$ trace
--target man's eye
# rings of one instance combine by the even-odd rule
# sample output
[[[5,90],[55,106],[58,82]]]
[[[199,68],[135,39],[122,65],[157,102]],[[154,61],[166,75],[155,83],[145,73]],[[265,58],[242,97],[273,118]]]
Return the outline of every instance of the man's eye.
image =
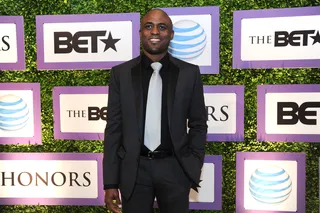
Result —
[[[160,25],[159,28],[161,30],[166,30],[168,28],[164,25]]]
[[[151,25],[147,25],[146,24],[145,29],[152,29],[152,26]]]

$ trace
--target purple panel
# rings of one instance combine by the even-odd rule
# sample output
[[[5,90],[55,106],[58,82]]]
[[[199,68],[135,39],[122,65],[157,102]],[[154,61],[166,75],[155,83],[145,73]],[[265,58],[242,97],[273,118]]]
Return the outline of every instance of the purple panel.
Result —
[[[0,198],[0,205],[79,205],[83,206],[87,205],[94,206],[100,206],[104,205],[104,196],[102,174],[102,163],[103,155],[100,153],[0,153],[0,160],[94,160],[98,162],[98,198],[94,199],[90,198]]]
[[[86,133],[82,132],[76,133],[72,132],[68,133],[62,133],[61,131],[60,116],[60,95],[63,94],[108,94],[108,87],[106,86],[78,86],[74,87],[54,87],[53,90],[53,99],[54,121],[54,138],[57,139],[61,139],[82,140],[103,140],[105,134],[101,133]]]
[[[0,137],[0,144],[42,144],[41,115],[41,111],[40,90],[40,84],[38,83],[0,83],[0,90],[32,90],[33,94],[33,103],[34,125],[34,136],[32,137]]]
[[[234,12],[233,33],[233,69],[242,68],[289,68],[316,67],[320,67],[320,59],[306,60],[301,60],[303,59],[295,60],[274,60],[252,61],[241,61],[241,19],[258,18],[283,17],[301,16],[320,15],[320,7],[305,7],[303,8],[292,8],[278,9],[256,10],[250,10],[236,11]]]
[[[211,203],[207,202],[192,202],[188,205],[190,209],[209,210],[222,210],[222,156],[220,155],[206,155],[204,161],[206,163],[213,163],[215,166],[214,177],[215,181],[214,186],[215,191],[214,192],[214,202]]]
[[[24,33],[24,23],[23,16],[0,16],[0,23],[12,23],[16,24],[17,41],[17,45],[18,51],[17,50],[18,56],[18,58],[17,63],[0,63],[0,71],[3,70],[24,70],[26,69],[25,60],[25,52]]]
[[[96,22],[107,21],[111,22],[116,21],[132,21],[132,54],[133,58],[138,56],[140,53],[140,39],[139,35],[140,21],[140,13],[124,13],[122,14],[101,14],[79,15],[52,15],[36,16],[36,25],[37,33],[36,37],[37,45],[37,61],[38,69],[43,70],[64,70],[79,69],[83,70],[92,69],[108,69],[119,64],[123,63],[125,61],[116,61],[94,62],[56,62],[44,63],[44,46],[43,25],[46,23],[59,23]]]
[[[258,103],[257,118],[257,141],[275,141],[298,142],[320,142],[320,134],[267,134],[265,130],[265,120],[266,122],[265,113],[266,113],[265,106],[266,102],[265,101],[265,95],[268,93],[286,93],[309,92],[320,92],[320,85],[315,84],[311,85],[306,85],[300,84],[302,85],[258,85],[258,95],[257,99]]]
[[[291,213],[287,211],[283,211],[247,210],[244,207],[244,160],[276,160],[297,161],[297,213],[305,213],[305,168],[306,166],[305,153],[290,153],[282,152],[284,153],[278,152],[237,152],[236,155],[236,213]]]
[[[234,134],[207,134],[207,141],[243,141],[244,139],[244,86],[240,85],[225,85],[223,86],[204,86],[204,93],[235,93],[236,95],[237,100],[236,113],[236,133]]]
[[[204,163],[210,163],[214,164],[215,168],[214,173],[214,177],[215,181],[214,186],[215,191],[214,192],[214,202],[190,202],[189,205],[189,209],[198,210],[222,210],[222,156],[220,155],[206,155],[204,159]],[[157,208],[158,206],[157,202],[155,202],[154,207]]]
[[[209,7],[199,7],[167,8],[160,8],[163,9],[169,16],[172,15],[207,15],[207,14],[211,15],[211,66],[200,66],[201,75],[202,74],[218,74],[219,72],[219,18],[219,7],[217,6],[211,6]]]

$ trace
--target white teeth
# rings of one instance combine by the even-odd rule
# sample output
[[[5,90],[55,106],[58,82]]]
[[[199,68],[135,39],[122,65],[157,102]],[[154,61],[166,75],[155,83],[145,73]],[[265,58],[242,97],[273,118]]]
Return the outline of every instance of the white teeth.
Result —
[[[150,39],[151,42],[159,42],[161,40],[159,39]]]

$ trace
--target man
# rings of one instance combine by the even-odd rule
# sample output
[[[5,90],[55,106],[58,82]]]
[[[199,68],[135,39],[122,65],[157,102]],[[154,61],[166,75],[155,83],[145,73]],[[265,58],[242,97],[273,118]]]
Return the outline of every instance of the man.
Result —
[[[172,23],[167,14],[158,8],[148,12],[141,21],[140,36],[142,42],[143,54],[136,58],[112,68],[109,86],[109,93],[107,119],[107,123],[105,131],[103,171],[105,190],[105,201],[107,208],[113,212],[120,212],[121,203],[123,213],[153,213],[153,203],[156,198],[161,213],[188,213],[190,188],[198,189],[205,151],[205,145],[207,129],[203,89],[199,67],[174,58],[168,54],[168,46],[174,35]],[[119,193],[118,188],[121,193],[121,202]]]

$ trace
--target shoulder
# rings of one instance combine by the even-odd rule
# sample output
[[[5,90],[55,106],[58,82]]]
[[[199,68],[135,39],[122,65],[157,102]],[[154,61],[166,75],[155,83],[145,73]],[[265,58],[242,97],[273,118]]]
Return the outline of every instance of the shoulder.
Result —
[[[172,56],[170,56],[170,58],[171,62],[177,66],[181,69],[193,71],[197,71],[199,70],[199,66],[194,64],[189,63],[180,59],[176,58]]]
[[[139,56],[130,60],[120,64],[113,67],[112,66],[112,71],[123,70],[123,71],[131,68],[139,64],[141,60],[141,56]]]

